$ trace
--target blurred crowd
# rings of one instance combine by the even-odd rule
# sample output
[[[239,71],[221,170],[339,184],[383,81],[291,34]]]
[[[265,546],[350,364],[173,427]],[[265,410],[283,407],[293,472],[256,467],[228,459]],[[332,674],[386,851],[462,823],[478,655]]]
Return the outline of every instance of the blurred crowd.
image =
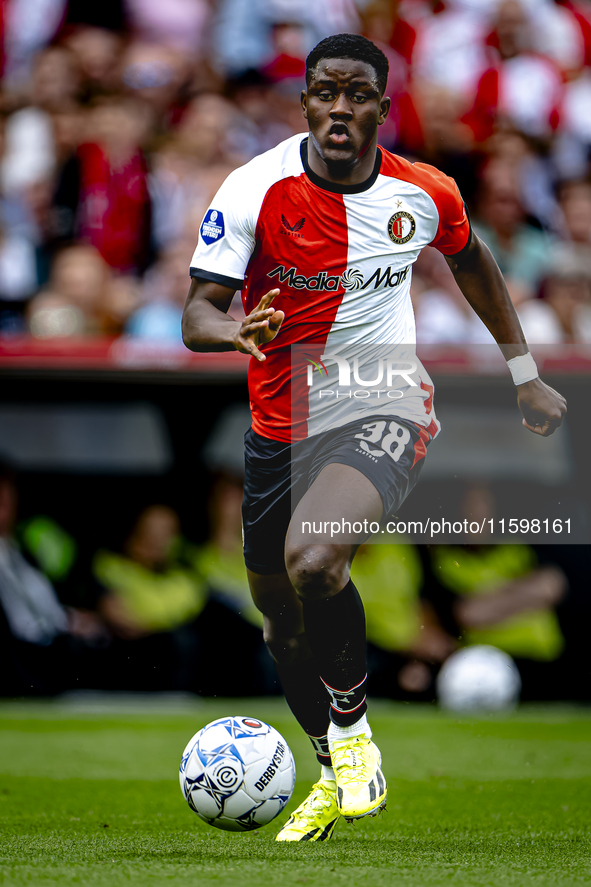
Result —
[[[7,0],[2,4],[0,120],[0,336],[29,334],[34,337],[125,336],[180,346],[180,316],[188,288],[188,269],[202,215],[220,184],[232,169],[305,128],[299,105],[307,51],[330,33],[359,32],[371,38],[389,56],[392,115],[379,132],[382,145],[411,159],[434,164],[457,180],[477,230],[488,243],[500,265],[529,340],[534,343],[586,343],[591,341],[591,0],[261,0],[109,0],[97,5],[74,0]],[[427,248],[417,262],[413,287],[420,343],[475,343],[489,341],[489,334],[465,304],[441,255]]]
[[[221,415],[201,454],[202,483],[209,485],[206,526],[196,539],[194,516],[182,522],[174,502],[117,500],[123,519],[105,514],[101,533],[83,534],[90,514],[79,509],[65,527],[52,515],[52,495],[38,500],[36,511],[25,513],[18,506],[22,479],[11,463],[0,460],[0,696],[41,696],[76,690],[125,691],[172,691],[232,697],[281,693],[274,666],[264,642],[262,617],[250,597],[242,550],[241,523],[243,468],[238,453],[249,410],[241,403]],[[358,551],[351,575],[364,601],[367,625],[369,690],[372,695],[407,701],[433,701],[440,668],[457,649],[486,643],[513,657],[522,679],[522,700],[591,700],[588,648],[591,601],[588,591],[588,546],[507,544],[479,538],[478,545],[468,535],[453,545],[366,544]],[[492,486],[471,482],[465,489],[462,507],[470,516],[495,508]]]

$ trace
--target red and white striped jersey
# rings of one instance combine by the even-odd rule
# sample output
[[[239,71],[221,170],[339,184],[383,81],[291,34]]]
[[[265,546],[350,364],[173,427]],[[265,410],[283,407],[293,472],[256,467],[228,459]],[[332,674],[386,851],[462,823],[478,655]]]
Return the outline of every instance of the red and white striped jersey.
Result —
[[[203,218],[198,244],[191,262],[191,276],[241,290],[245,313],[249,314],[269,289],[281,289],[272,305],[286,314],[277,338],[262,347],[266,361],[250,360],[249,387],[254,430],[263,437],[283,441],[301,439],[370,415],[389,415],[417,423],[433,438],[440,428],[433,410],[433,385],[415,355],[415,325],[410,293],[411,269],[421,249],[430,244],[446,255],[458,254],[470,241],[470,225],[456,182],[429,165],[411,163],[379,147],[372,176],[360,185],[338,186],[316,176],[307,163],[307,135],[296,135],[229,174]],[[417,363],[414,380],[399,379],[400,399],[385,400],[371,368],[363,364],[363,378],[372,380],[372,394],[367,398],[318,396],[320,390],[338,389],[339,355],[375,354],[396,345],[397,355]],[[294,354],[306,356],[307,372],[299,372]]]

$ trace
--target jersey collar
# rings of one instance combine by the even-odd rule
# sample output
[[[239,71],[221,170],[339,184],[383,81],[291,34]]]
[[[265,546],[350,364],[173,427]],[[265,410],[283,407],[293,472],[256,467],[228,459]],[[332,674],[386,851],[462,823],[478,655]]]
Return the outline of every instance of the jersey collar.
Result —
[[[312,183],[324,190],[334,193],[343,194],[354,194],[364,192],[373,186],[380,172],[382,157],[381,149],[378,147],[376,154],[376,159],[372,173],[369,178],[360,183],[352,185],[341,185],[330,182],[317,175],[310,167],[308,163],[308,137],[301,141],[300,151],[302,163],[306,174]]]

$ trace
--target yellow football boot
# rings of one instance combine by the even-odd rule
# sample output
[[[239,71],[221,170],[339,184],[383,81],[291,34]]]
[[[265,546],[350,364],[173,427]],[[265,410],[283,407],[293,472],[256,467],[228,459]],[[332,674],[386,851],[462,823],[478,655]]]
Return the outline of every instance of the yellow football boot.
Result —
[[[338,812],[348,821],[376,815],[385,807],[387,792],[386,782],[380,768],[381,756],[379,749],[371,740],[363,735],[360,735],[329,740],[332,765],[336,775]]]
[[[340,816],[337,804],[337,787],[335,782],[321,779],[313,787],[309,795],[298,808],[294,811],[285,825],[276,837],[276,841],[285,842],[308,841],[324,841],[330,839]]]

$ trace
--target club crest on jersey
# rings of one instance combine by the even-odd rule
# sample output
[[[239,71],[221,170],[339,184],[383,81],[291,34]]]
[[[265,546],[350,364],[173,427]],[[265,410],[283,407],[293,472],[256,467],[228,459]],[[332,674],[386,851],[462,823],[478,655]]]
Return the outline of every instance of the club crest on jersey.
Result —
[[[388,233],[389,237],[394,243],[402,245],[410,241],[416,232],[416,223],[414,217],[409,213],[405,211],[397,211],[390,219],[388,225]]]
[[[200,229],[201,239],[208,245],[216,242],[224,236],[225,232],[223,213],[214,209],[209,209],[204,218]]]

